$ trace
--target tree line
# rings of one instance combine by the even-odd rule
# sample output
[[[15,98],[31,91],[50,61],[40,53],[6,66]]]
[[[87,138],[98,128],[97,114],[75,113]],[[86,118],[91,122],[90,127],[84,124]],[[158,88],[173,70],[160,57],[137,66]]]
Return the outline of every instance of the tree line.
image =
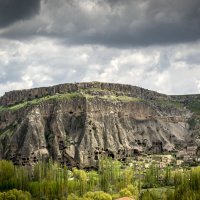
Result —
[[[118,161],[115,161],[110,158],[105,158],[99,161],[99,166],[97,171],[92,170],[88,171],[81,169],[74,168],[70,170],[66,167],[52,161],[46,162],[38,162],[34,167],[26,166],[14,166],[12,162],[4,160],[0,161],[0,200],[27,200],[31,199],[54,200],[112,200],[125,196],[134,198],[136,200],[186,200],[200,200],[200,166],[189,170],[175,170],[169,166],[161,170],[158,165],[153,164],[147,169],[140,168],[136,170],[134,166],[125,166]]]

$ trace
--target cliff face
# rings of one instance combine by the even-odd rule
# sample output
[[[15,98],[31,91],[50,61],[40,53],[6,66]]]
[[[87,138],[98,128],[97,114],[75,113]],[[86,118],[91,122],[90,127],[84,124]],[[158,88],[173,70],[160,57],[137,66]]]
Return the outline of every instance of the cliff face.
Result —
[[[0,98],[0,159],[11,159],[15,164],[30,165],[35,163],[40,159],[47,159],[50,157],[70,166],[90,167],[95,166],[100,156],[104,155],[123,160],[130,156],[143,152],[158,153],[165,151],[169,151],[180,150],[189,144],[196,145],[196,140],[193,134],[197,134],[198,127],[191,129],[189,120],[194,118],[193,113],[185,105],[182,97],[172,97],[129,85],[102,83],[93,82],[89,83],[65,84],[51,87],[9,92]]]
[[[32,89],[15,91],[7,92],[4,96],[0,98],[0,105],[7,106],[14,105],[21,102],[25,101],[29,101],[34,99],[43,97],[48,95],[63,94],[65,93],[80,92],[80,90],[95,89],[95,88],[101,90],[108,91],[112,91],[118,94],[129,96],[153,99],[154,98],[159,98],[166,97],[166,95],[160,94],[156,92],[147,90],[142,88],[129,85],[117,84],[105,83],[95,82],[89,83],[64,84],[62,84],[50,87],[45,87]]]

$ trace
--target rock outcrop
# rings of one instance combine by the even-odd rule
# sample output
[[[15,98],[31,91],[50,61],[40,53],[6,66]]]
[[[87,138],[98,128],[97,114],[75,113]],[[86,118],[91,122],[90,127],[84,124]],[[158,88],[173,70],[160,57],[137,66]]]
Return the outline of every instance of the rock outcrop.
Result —
[[[198,126],[191,128],[190,120],[194,118],[193,112],[187,108],[187,104],[182,97],[173,96],[169,96],[134,86],[118,84],[93,82],[87,83],[64,84],[50,87],[8,92],[0,98],[0,159],[10,159],[16,164],[31,165],[37,162],[41,159],[47,159],[51,158],[69,166],[90,167],[95,167],[98,161],[101,156],[109,156],[121,160],[134,156],[141,153],[158,153],[166,151],[174,151],[182,149],[188,145],[197,145]]]

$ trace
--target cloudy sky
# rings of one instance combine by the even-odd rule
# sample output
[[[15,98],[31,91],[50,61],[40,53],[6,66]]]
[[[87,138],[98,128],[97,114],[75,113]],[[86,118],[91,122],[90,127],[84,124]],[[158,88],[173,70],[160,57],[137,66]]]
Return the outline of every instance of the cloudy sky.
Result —
[[[169,94],[200,93],[200,0],[0,0],[0,95],[7,91],[18,89],[45,86],[68,82],[94,81],[113,82],[131,84]]]

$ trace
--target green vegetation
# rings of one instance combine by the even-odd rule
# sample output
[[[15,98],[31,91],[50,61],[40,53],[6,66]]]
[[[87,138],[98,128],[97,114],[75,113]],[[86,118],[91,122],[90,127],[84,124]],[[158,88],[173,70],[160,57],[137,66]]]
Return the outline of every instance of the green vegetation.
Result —
[[[0,200],[31,200],[31,194],[28,192],[14,189],[12,190],[10,190],[6,192],[0,192]]]
[[[188,121],[189,127],[190,130],[194,130],[199,128],[200,124],[200,100],[192,100],[194,101],[189,101],[187,105],[187,107],[192,113],[193,111],[193,114],[192,119],[191,117]]]
[[[0,106],[0,112],[4,110],[6,108],[4,106]]]
[[[99,162],[99,171],[87,171],[74,168],[70,170],[58,164],[51,161],[36,164],[33,168],[22,166],[14,166],[11,162],[2,160],[0,163],[0,199],[29,200],[29,199],[60,200],[114,200],[121,197],[132,197],[136,200],[200,200],[200,167],[185,170],[173,169],[170,166],[163,169],[154,164],[147,169],[142,169],[135,171],[135,167],[125,166],[122,163],[108,159],[104,159]]]
[[[15,111],[20,109],[23,108],[34,105],[37,105],[44,102],[49,101],[55,101],[66,100],[70,100],[78,97],[82,97],[84,96],[79,93],[67,93],[63,94],[60,94],[38,98],[24,102],[14,105],[10,106],[1,106],[0,108],[0,112],[4,111],[5,110]]]
[[[16,111],[22,108],[27,108],[25,107],[36,105],[49,101],[53,101],[70,100],[79,97],[79,98],[84,97],[88,99],[94,98],[96,97],[111,101],[120,101],[127,102],[131,101],[138,102],[136,101],[141,101],[143,100],[139,98],[135,98],[127,96],[118,96],[114,94],[110,95],[100,95],[98,96],[87,93],[90,91],[103,91],[103,90],[96,88],[91,88],[93,89],[86,90],[82,90],[79,92],[70,93],[58,94],[50,96],[49,95],[44,97],[38,98],[37,98],[16,104],[17,105],[7,106],[0,106],[0,112],[4,111],[8,111],[8,110],[12,111]]]
[[[101,97],[100,98],[113,101],[118,101],[129,102],[133,101],[134,102],[139,102],[143,100],[141,98],[137,98],[126,96],[118,96],[110,95],[106,95]]]
[[[197,122],[195,118],[190,118],[188,121],[190,131],[191,130],[195,129]]]
[[[197,167],[190,170],[179,171],[175,171],[173,175],[173,180],[174,188],[155,188],[149,189],[143,192],[141,196],[141,200],[176,200],[199,200],[200,198],[200,167]]]
[[[120,95],[116,94],[116,91],[112,91],[111,89],[111,91],[102,89],[100,87],[95,87],[93,88],[85,89],[80,90],[82,94],[83,94],[88,98],[93,98],[98,95],[96,95],[95,96],[95,92],[98,92],[99,93],[98,98],[101,98],[106,100],[115,101],[121,101],[126,102],[135,101],[133,102],[139,101],[137,102],[144,100],[140,98],[136,98],[124,95]],[[98,86],[98,82],[97,81],[97,86]]]
[[[115,101],[116,103],[116,101],[127,102],[139,102],[144,101],[140,98],[136,98],[127,96],[121,96],[111,95],[95,96],[88,94],[84,94],[84,96],[88,99],[92,99],[96,97],[100,98],[98,99],[103,99],[109,101],[113,101],[111,102]]]
[[[2,130],[0,130],[0,141],[6,137],[6,136],[11,137],[13,133],[15,126],[16,125],[11,124],[13,125],[11,125],[6,128]]]
[[[198,115],[200,115],[200,100],[194,100],[190,102],[189,102],[187,106],[187,108],[193,112],[194,113]]]
[[[92,88],[85,89],[81,89],[79,90],[83,93],[98,92],[105,92],[109,90],[100,89],[102,88],[98,87],[94,87]]]
[[[134,196],[136,200],[138,199],[138,195],[139,193],[137,181],[134,180],[134,173],[132,168],[128,167],[124,169],[120,168],[123,166],[117,161],[113,161],[111,159],[107,159],[100,161],[99,171],[86,171],[74,168],[72,170],[68,170],[67,168],[60,165],[51,161],[47,163],[37,163],[32,170],[30,167],[20,166],[14,166],[11,162],[7,161],[0,161],[0,191],[6,192],[13,189],[21,190],[30,192],[32,199],[47,199],[52,200],[56,199],[63,200],[71,200],[69,199],[78,200],[87,200],[85,199],[94,200],[111,200],[125,195],[128,196]]]
[[[172,100],[174,101],[170,100],[166,100],[162,99],[164,100],[158,99],[156,100],[152,100],[151,103],[152,103],[159,106],[163,108],[165,107],[166,108],[172,108],[181,109],[183,108],[183,104],[182,104],[178,101]]]
[[[5,130],[7,131],[1,133],[0,131],[0,140],[4,139],[6,136],[11,137],[13,133],[14,132],[10,129]]]

